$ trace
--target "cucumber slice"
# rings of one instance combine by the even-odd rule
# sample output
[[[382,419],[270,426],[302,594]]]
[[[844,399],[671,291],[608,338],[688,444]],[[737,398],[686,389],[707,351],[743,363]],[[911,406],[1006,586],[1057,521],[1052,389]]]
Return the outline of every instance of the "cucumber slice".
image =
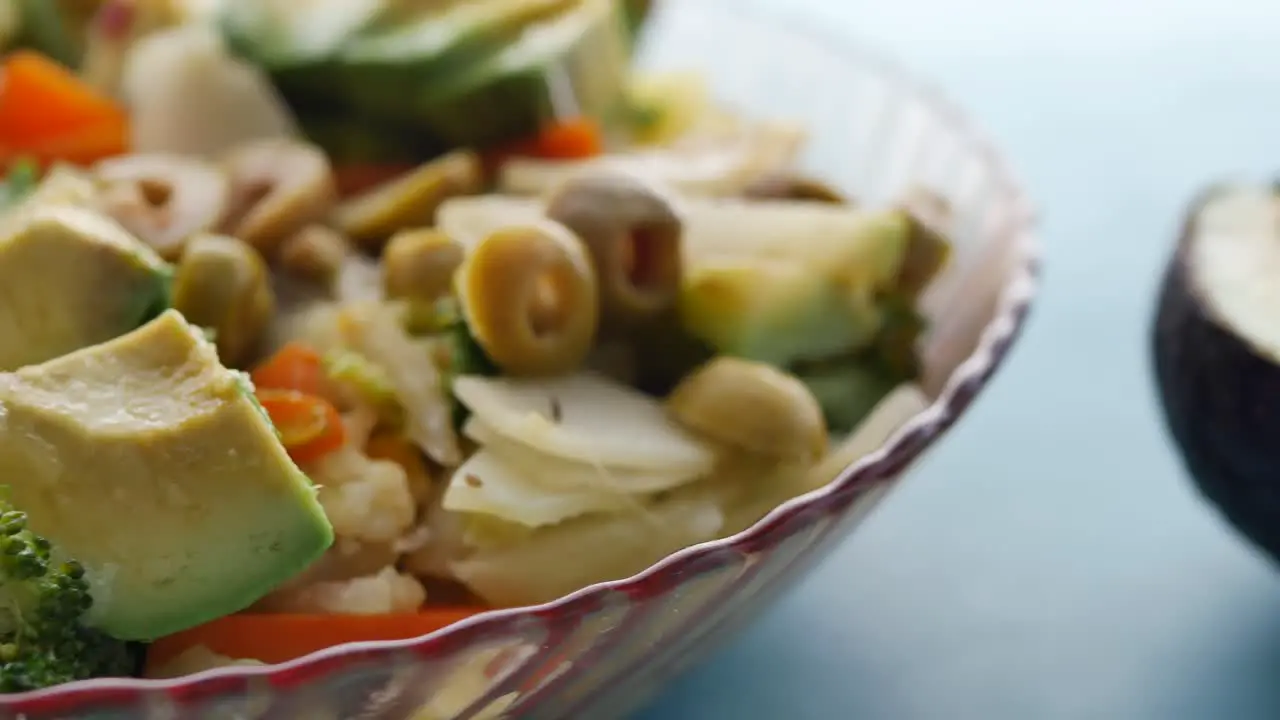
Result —
[[[580,115],[604,119],[616,116],[616,108],[622,103],[629,70],[629,47],[617,0],[584,0],[577,9],[532,27],[501,52],[442,83],[421,88],[411,109],[413,119],[448,145],[485,146],[532,134],[550,119]]]

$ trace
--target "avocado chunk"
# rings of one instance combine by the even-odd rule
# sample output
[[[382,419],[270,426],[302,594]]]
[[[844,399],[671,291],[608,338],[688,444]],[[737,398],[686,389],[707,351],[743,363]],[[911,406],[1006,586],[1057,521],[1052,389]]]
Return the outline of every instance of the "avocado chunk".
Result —
[[[1280,561],[1280,445],[1275,441],[1280,425],[1280,292],[1275,274],[1280,265],[1280,199],[1275,189],[1260,185],[1235,185],[1211,189],[1192,205],[1164,278],[1154,321],[1151,346],[1155,377],[1166,425],[1197,488],[1243,535]]]
[[[10,487],[12,503],[27,513],[31,528],[87,567],[95,603],[89,622],[108,634],[127,640],[151,640],[246,608],[317,559],[332,543],[333,533],[310,482],[291,461],[243,376],[220,365],[213,345],[172,309],[127,335],[15,373],[0,375],[0,473]]]
[[[0,219],[0,372],[45,361],[118,336],[140,326],[167,306],[171,268],[153,251],[114,222],[90,210],[55,204],[25,204]]]
[[[481,147],[532,135],[547,122],[562,117],[584,116],[606,122],[623,106],[629,70],[629,45],[617,0],[582,0],[575,9],[531,26],[499,52],[442,81],[425,84],[408,100],[407,117],[437,137],[444,145]]]
[[[294,0],[222,0],[218,6],[217,21],[230,46],[249,59],[271,71],[297,69],[323,65],[335,58],[345,44],[388,15],[398,3],[393,0],[311,0],[305,3]]]
[[[785,367],[802,360],[821,359],[862,349],[871,344],[883,323],[882,295],[894,285],[911,242],[912,226],[905,213],[894,211],[872,213],[807,203],[782,202],[772,203],[710,202],[691,206],[686,216],[686,237],[698,240],[685,251],[689,258],[679,304],[683,327],[717,351]]]
[[[473,0],[461,3],[428,4],[405,17],[390,18],[380,27],[361,34],[344,45],[337,60],[344,88],[356,103],[371,107],[382,107],[396,114],[403,106],[404,98],[443,80],[500,51],[532,23],[549,18],[578,4],[578,0]]]
[[[942,266],[934,263],[923,272],[911,258],[942,241],[939,236],[920,233],[918,222],[902,210],[869,211],[813,203],[786,201],[753,202],[710,201],[686,204],[686,273],[678,306],[681,327],[694,339],[717,353],[768,363],[786,369],[801,379],[818,400],[832,431],[851,431],[887,392],[918,375],[916,343],[925,323],[915,311],[915,296]]]

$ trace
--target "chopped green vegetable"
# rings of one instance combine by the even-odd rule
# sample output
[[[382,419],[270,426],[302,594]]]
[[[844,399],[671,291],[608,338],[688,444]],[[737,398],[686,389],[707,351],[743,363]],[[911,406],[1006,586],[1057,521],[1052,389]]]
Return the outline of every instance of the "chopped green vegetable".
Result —
[[[414,336],[430,336],[451,332],[455,325],[462,321],[458,301],[453,297],[446,297],[434,302],[408,301],[404,318],[407,331]]]
[[[848,433],[858,426],[883,398],[893,391],[903,380],[886,371],[875,359],[865,356],[844,359],[843,364],[832,362],[810,367],[792,369],[793,373],[808,387],[822,408],[829,430],[834,434]]]
[[[452,404],[455,427],[461,428],[469,416],[469,411],[454,395],[452,391],[453,380],[459,376],[470,375],[495,376],[500,374],[498,367],[487,355],[471,333],[463,319],[459,317],[447,330],[450,364],[444,378],[445,386]]]
[[[52,543],[28,528],[26,515],[11,504],[6,493],[0,496],[0,663],[0,692],[21,692],[94,677],[126,677],[132,674],[138,662],[135,646],[85,626],[82,621],[93,603],[84,569],[77,561],[56,559]]]
[[[323,362],[327,374],[336,381],[349,383],[370,399],[394,401],[395,393],[393,385],[390,379],[382,368],[372,363],[359,353],[343,350],[337,350],[324,355]]]
[[[451,364],[451,372],[452,376],[469,375],[497,376],[500,372],[496,365],[487,355],[477,342],[464,321],[459,320],[452,325],[449,331],[452,343]]]
[[[918,378],[920,371],[917,349],[918,341],[928,326],[927,319],[919,313],[911,299],[900,295],[891,295],[881,300],[882,323],[873,345],[875,358],[883,369],[892,376],[902,380],[913,380]]]
[[[39,167],[33,162],[26,160],[22,160],[14,164],[9,173],[0,185],[0,211],[12,207],[35,190],[39,182],[40,176]]]
[[[322,359],[326,375],[333,380],[346,386],[376,410],[381,421],[391,426],[402,426],[404,421],[404,410],[399,401],[393,381],[384,369],[359,353],[347,350],[337,350],[325,354]]]

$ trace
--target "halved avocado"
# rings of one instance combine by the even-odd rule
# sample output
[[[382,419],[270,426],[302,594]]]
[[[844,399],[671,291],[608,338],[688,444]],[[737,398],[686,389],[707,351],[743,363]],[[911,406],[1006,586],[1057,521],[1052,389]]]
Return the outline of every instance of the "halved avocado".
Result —
[[[149,640],[244,609],[315,561],[331,545],[334,533],[316,497],[316,489],[289,458],[243,376],[222,366],[203,333],[172,309],[136,331],[49,362],[0,375],[0,474],[15,506],[28,514],[31,527],[87,569],[94,601],[90,623],[113,636],[129,640]]]
[[[1212,188],[1193,204],[1163,282],[1153,327],[1152,346],[1155,376],[1166,424],[1197,487],[1243,535],[1280,561],[1280,381],[1280,202],[1276,189],[1261,185],[1237,185]]]

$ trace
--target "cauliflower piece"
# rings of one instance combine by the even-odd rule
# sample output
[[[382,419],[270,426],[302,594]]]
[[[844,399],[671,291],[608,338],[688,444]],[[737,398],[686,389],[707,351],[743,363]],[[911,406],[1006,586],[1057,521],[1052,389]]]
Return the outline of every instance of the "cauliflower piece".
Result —
[[[421,542],[414,549],[406,550],[403,567],[416,575],[444,579],[454,579],[451,563],[466,557],[471,549],[467,540],[467,523],[462,515],[445,510],[437,497],[430,500],[424,505]]]
[[[144,674],[147,679],[164,679],[175,678],[218,668],[240,666],[259,666],[265,664],[257,660],[249,659],[234,659],[215,652],[203,645],[196,645],[177,656],[155,667],[148,667]]]
[[[400,573],[390,566],[375,574],[344,580],[319,582],[282,593],[275,598],[271,608],[277,612],[374,615],[416,612],[426,600],[426,590],[416,578]]]
[[[357,448],[349,446],[326,456],[306,470],[319,487],[318,498],[338,536],[369,542],[392,542],[404,536],[415,522],[416,507],[407,473],[400,465],[392,461],[370,459]]]

